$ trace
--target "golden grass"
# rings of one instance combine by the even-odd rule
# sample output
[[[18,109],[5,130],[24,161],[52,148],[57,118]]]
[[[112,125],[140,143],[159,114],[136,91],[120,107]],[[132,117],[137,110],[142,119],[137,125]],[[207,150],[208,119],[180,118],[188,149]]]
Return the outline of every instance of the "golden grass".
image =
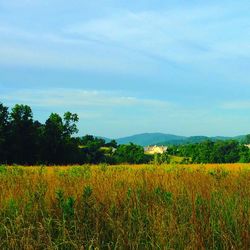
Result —
[[[110,166],[104,165],[32,167],[0,167],[0,249],[250,249],[250,164],[208,164],[206,165],[128,165]]]
[[[150,164],[142,164],[134,165],[128,164],[109,166],[108,165],[109,169],[119,167],[117,168],[124,167],[130,170],[157,168],[159,170],[176,167],[177,168],[191,170],[198,170],[202,169],[207,170],[211,170],[222,169],[230,171],[240,171],[249,170],[250,172],[250,163],[235,163],[213,164],[181,164],[175,163],[177,164],[164,164],[160,165]],[[18,168],[21,168],[25,170],[30,170],[37,171],[39,172],[41,168],[45,170],[50,173],[53,173],[59,170],[68,170],[77,166],[79,167],[82,165],[66,166],[60,166],[62,165],[57,166],[53,165],[54,166],[18,166]],[[99,169],[101,165],[88,165],[86,166],[91,166],[91,169],[94,170]],[[9,166],[8,168],[15,168],[15,166],[13,167]]]

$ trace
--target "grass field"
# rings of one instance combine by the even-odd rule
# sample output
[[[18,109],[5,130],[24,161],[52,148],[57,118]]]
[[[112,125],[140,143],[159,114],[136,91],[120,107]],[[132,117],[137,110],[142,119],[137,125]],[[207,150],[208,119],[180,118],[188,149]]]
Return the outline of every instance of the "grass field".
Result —
[[[114,166],[101,165],[97,166],[47,167],[0,167],[0,249],[246,249],[250,249],[250,165],[239,164],[217,165],[163,165],[159,166],[147,165],[130,166],[126,165]]]

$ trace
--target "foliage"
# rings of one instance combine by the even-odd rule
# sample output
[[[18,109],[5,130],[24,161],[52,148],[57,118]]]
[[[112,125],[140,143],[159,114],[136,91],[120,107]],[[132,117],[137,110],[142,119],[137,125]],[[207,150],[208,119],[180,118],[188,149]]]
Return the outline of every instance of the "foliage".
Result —
[[[44,124],[33,120],[33,114],[31,108],[26,105],[15,105],[10,112],[7,107],[0,103],[0,164],[24,164],[28,165],[37,164],[48,164],[52,165],[59,164],[71,164],[94,163],[106,162],[110,163],[114,162],[113,157],[113,148],[117,147],[115,140],[107,143],[103,140],[89,135],[82,137],[73,137],[74,134],[78,132],[77,123],[79,119],[77,115],[69,112],[66,112],[62,117],[56,113],[51,114]],[[108,151],[104,152],[100,149],[103,147],[107,147]]]
[[[149,161],[150,157],[150,156],[144,154],[144,150],[141,146],[130,143],[131,144],[123,145],[119,145],[116,151],[115,150],[114,158],[116,163],[128,163],[132,164],[133,163],[137,164],[146,163]]]
[[[157,165],[172,162],[185,164],[190,163],[234,163],[238,162],[245,163],[250,162],[250,150],[246,145],[250,139],[250,135],[246,136],[243,143],[233,140],[211,141],[207,140],[202,142],[184,145],[169,146],[167,153],[153,155],[145,155],[142,147],[134,144],[118,145],[114,140],[107,142],[103,139],[88,135],[81,137],[74,137],[78,131],[77,124],[79,119],[77,115],[67,111],[62,117],[56,113],[52,113],[47,120],[43,124],[33,119],[33,114],[31,108],[26,105],[15,105],[9,112],[9,108],[0,103],[0,164],[22,164],[31,165],[38,164],[42,165],[47,164],[52,165],[69,164],[97,164],[101,163],[114,164],[121,163],[140,164],[152,162]],[[201,138],[193,138],[199,140]]]
[[[249,134],[245,136],[244,143],[246,144],[250,144],[250,134]]]
[[[210,141],[206,141],[201,143],[185,145],[175,146],[169,147],[168,153],[174,155],[184,157],[191,158],[193,163],[227,163],[246,162],[250,162],[250,153],[249,148],[242,144],[236,141],[229,140],[227,141],[215,141],[217,142]]]
[[[164,152],[166,153],[160,154],[154,154],[153,157],[153,163],[157,165],[166,163],[170,163],[170,159],[171,160],[169,155],[167,154],[169,153]]]

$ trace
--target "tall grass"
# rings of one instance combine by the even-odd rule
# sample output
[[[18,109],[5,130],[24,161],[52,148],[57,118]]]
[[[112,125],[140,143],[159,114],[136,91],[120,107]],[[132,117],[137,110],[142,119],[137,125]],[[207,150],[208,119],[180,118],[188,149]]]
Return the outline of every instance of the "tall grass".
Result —
[[[141,166],[87,166],[57,167],[0,167],[0,249],[167,249],[250,249],[250,167],[243,165],[229,165],[224,167],[213,165],[176,166],[172,165],[160,166],[145,165]]]

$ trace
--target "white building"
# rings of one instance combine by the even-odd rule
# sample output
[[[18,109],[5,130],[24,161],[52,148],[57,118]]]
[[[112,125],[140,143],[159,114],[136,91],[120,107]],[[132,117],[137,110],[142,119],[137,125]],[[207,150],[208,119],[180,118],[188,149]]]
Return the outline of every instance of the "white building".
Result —
[[[154,145],[156,146],[150,146],[144,147],[144,152],[147,154],[162,154],[166,152],[168,148],[167,146],[160,146]]]

